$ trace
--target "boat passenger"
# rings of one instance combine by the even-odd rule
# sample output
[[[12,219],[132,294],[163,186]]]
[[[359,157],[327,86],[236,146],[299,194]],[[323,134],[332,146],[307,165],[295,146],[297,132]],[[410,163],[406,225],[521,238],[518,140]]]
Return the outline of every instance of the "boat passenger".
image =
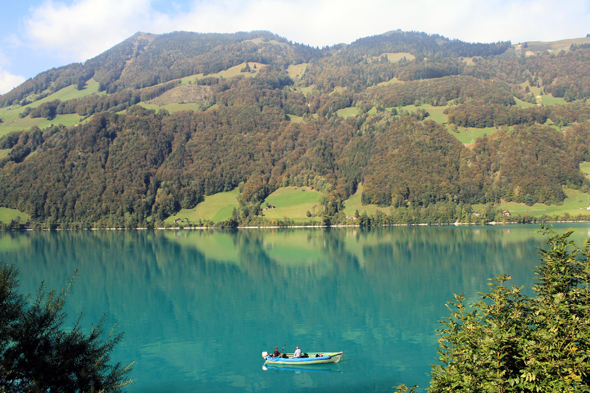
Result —
[[[275,357],[280,357],[281,354],[280,353],[278,350],[278,347],[275,347],[274,351],[272,356]]]
[[[298,346],[297,346],[293,356],[293,358],[300,358],[302,355],[302,353]]]

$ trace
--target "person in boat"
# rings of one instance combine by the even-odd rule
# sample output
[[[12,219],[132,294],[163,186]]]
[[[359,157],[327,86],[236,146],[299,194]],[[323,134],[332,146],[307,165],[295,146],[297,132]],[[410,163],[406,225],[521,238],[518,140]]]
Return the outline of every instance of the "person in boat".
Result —
[[[302,355],[302,353],[298,346],[296,346],[296,349],[294,353],[293,358],[300,358]]]
[[[280,353],[278,350],[278,347],[275,347],[274,351],[272,356],[275,357],[280,357],[281,354]]]

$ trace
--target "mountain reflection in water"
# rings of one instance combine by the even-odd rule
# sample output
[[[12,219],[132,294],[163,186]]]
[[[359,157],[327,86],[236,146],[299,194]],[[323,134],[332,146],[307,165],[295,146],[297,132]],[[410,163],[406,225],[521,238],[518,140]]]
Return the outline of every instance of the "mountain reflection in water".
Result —
[[[249,230],[141,231],[0,232],[0,260],[20,266],[21,291],[34,294],[42,280],[48,288],[63,288],[76,270],[80,270],[67,303],[71,323],[83,310],[86,326],[98,322],[106,311],[108,326],[115,324],[126,336],[113,355],[118,362],[137,362],[132,376],[138,380],[127,391],[271,392],[278,387],[285,392],[322,388],[326,392],[389,391],[398,384],[427,386],[430,365],[435,359],[437,321],[449,314],[444,303],[453,299],[453,293],[465,293],[469,301],[477,300],[477,292],[487,291],[487,279],[503,272],[512,275],[511,285],[530,285],[533,279],[532,268],[539,262],[536,247],[543,247],[546,239],[533,233],[539,226],[514,226],[506,227],[424,227]],[[288,342],[285,351],[292,352],[297,344],[304,352],[325,351],[344,351],[341,373],[263,372],[261,353]],[[588,224],[575,224],[578,244],[588,233]]]

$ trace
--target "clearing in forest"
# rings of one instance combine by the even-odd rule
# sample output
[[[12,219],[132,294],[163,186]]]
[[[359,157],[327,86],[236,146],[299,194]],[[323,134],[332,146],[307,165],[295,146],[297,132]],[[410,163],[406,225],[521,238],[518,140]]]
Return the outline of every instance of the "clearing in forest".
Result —
[[[382,56],[386,56],[389,62],[394,63],[395,63],[399,62],[403,60],[411,61],[415,59],[415,56],[410,53],[404,52],[401,52],[397,53],[384,53],[379,56],[376,56],[371,59],[374,61],[378,61],[380,60]]]
[[[262,212],[265,218],[272,220],[282,219],[286,217],[298,221],[307,221],[313,218],[307,217],[307,212],[314,213],[319,213],[321,193],[308,187],[296,187],[293,186],[289,187],[280,188],[267,197],[261,206],[267,209]],[[267,208],[267,205],[274,205],[274,208]]]
[[[238,203],[237,199],[239,195],[237,188],[231,191],[219,193],[214,195],[206,196],[204,201],[199,203],[194,209],[181,209],[176,215],[168,217],[164,222],[172,223],[179,218],[183,220],[188,217],[190,223],[189,225],[184,220],[182,224],[187,226],[198,223],[199,220],[210,220],[216,222],[225,220],[231,217],[234,208],[238,208]]]
[[[346,216],[353,216],[357,210],[361,215],[364,211],[369,215],[375,215],[379,211],[389,216],[391,208],[389,207],[381,207],[377,205],[369,204],[364,206],[361,202],[361,198],[363,190],[362,184],[359,184],[356,193],[349,198],[344,202],[345,207],[344,212]],[[355,223],[354,219],[351,224]]]
[[[290,77],[294,80],[296,79],[300,79],[306,71],[308,64],[309,63],[303,63],[299,64],[293,64],[288,66],[287,72],[289,76]]]
[[[19,210],[2,207],[0,207],[0,221],[6,223],[11,222],[9,221],[17,219],[17,217],[20,217],[21,224],[29,220],[29,216],[27,213],[21,212]]]
[[[524,203],[508,202],[502,202],[496,207],[507,210],[513,214],[524,216],[524,214],[535,217],[539,217],[545,214],[551,216],[555,215],[562,216],[565,212],[571,216],[584,215],[590,215],[590,210],[586,210],[590,203],[590,195],[583,192],[565,187],[562,188],[567,197],[561,205],[548,205],[537,203],[532,206],[528,206]],[[474,205],[473,208],[476,212],[482,209],[482,205]]]

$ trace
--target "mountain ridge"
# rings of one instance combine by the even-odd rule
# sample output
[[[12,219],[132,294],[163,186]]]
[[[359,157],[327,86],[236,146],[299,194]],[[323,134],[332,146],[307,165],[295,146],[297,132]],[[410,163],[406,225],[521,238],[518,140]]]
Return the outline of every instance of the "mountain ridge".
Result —
[[[326,223],[345,222],[344,203],[363,184],[361,202],[392,208],[397,220],[408,221],[431,214],[427,220],[457,220],[456,214],[475,204],[494,204],[504,201],[555,204],[565,200],[564,186],[588,193],[590,183],[578,167],[581,162],[590,161],[590,71],[584,65],[590,61],[590,46],[581,38],[559,52],[517,56],[515,46],[506,41],[488,44],[468,43],[419,32],[391,32],[321,49],[293,43],[274,33],[262,31],[230,34],[205,34],[182,32],[154,35],[140,32],[91,60],[43,72],[0,98],[0,182],[0,206],[26,211],[37,225],[145,226],[147,222],[161,222],[181,210],[194,208],[207,195],[239,189],[239,207],[227,225],[264,223],[261,206],[267,196],[280,187],[306,186],[322,193],[322,211],[314,213]],[[466,144],[459,141],[467,132],[481,136]]]

